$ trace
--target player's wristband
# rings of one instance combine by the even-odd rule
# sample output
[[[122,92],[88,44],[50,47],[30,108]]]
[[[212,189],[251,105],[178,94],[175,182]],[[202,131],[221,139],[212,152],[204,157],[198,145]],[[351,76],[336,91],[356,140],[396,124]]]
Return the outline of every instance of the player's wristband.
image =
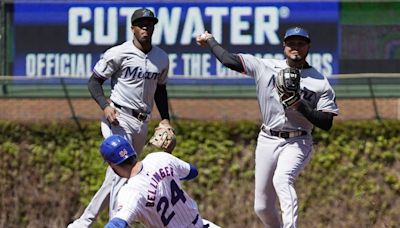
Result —
[[[107,107],[111,105],[106,101],[104,102],[106,103],[99,104],[102,110],[103,110]]]

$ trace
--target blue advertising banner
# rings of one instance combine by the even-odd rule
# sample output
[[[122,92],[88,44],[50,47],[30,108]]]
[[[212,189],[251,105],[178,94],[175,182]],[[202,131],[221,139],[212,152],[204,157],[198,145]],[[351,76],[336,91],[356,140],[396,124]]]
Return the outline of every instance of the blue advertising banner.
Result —
[[[13,75],[30,78],[49,78],[53,77],[86,78],[90,77],[94,65],[104,51],[113,46],[133,38],[130,26],[130,17],[135,9],[145,7],[154,11],[159,20],[153,35],[153,44],[160,46],[169,54],[170,64],[169,76],[172,82],[205,80],[219,79],[226,83],[245,83],[249,79],[222,66],[208,50],[197,46],[194,38],[205,30],[209,31],[229,51],[235,53],[248,53],[265,58],[284,58],[281,38],[287,28],[299,25],[309,30],[312,41],[312,47],[307,61],[328,77],[334,74],[338,74],[339,40],[339,3],[335,1],[321,2],[251,2],[241,3],[225,1],[201,3],[187,2],[124,2],[120,1],[106,2],[83,1],[79,2],[33,3],[16,1],[14,7],[14,32],[15,46]]]

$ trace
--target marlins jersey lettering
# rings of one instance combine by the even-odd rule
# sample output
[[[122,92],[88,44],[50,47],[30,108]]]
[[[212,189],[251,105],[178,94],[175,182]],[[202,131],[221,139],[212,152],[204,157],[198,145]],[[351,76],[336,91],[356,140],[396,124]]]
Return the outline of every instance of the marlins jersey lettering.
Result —
[[[117,201],[118,207],[114,217],[120,218],[128,222],[130,226],[135,221],[139,221],[147,227],[152,227],[156,228],[165,227],[177,228],[184,227],[203,227],[203,223],[198,210],[196,202],[183,190],[180,183],[180,179],[186,177],[190,171],[190,165],[168,153],[162,152],[149,153],[142,161],[142,170],[136,175],[130,178],[127,183],[119,192]]]
[[[294,110],[290,109],[285,110],[282,105],[275,87],[275,78],[279,71],[289,67],[285,60],[266,59],[262,59],[246,54],[239,54],[242,60],[245,71],[244,73],[255,78],[256,84],[256,89],[264,125],[271,129],[289,131],[303,130],[311,133],[313,126],[302,114]],[[308,101],[316,110],[338,114],[338,108],[335,102],[335,94],[326,77],[319,73],[314,67],[305,69],[301,69],[301,78],[300,83],[302,98]]]
[[[161,49],[153,45],[151,51],[145,54],[134,45],[132,41],[128,41],[120,45],[108,49],[94,67],[94,71],[97,76],[106,79],[111,78],[111,84],[112,88],[110,100],[122,106],[148,113],[152,111],[155,90],[158,84],[166,84],[169,65],[168,55]]]

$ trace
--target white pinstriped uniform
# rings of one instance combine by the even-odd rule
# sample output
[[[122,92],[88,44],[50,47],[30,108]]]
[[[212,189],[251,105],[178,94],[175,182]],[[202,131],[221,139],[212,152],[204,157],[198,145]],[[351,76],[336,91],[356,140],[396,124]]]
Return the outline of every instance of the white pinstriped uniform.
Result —
[[[281,227],[275,203],[278,196],[282,213],[283,227],[295,228],[297,223],[297,196],[294,187],[294,183],[296,178],[300,172],[309,161],[312,154],[312,140],[311,133],[313,126],[302,114],[295,110],[291,109],[284,109],[281,103],[275,87],[275,78],[279,71],[289,67],[285,60],[266,59],[262,59],[246,54],[239,54],[244,67],[245,74],[254,77],[256,84],[257,95],[261,113],[264,130],[260,131],[256,148],[255,187],[255,203],[254,205],[256,213],[267,227]],[[301,69],[301,78],[300,83],[302,99],[308,101],[316,110],[338,114],[338,108],[335,102],[335,94],[327,79],[314,68]],[[270,129],[277,131],[305,131],[309,134],[286,139],[268,134]]]
[[[122,187],[117,198],[117,209],[114,216],[125,220],[130,226],[135,221],[139,221],[147,227],[152,227],[156,228],[165,227],[177,228],[184,227],[203,227],[203,222],[199,213],[196,202],[181,188],[180,178],[186,177],[190,171],[190,165],[168,153],[162,152],[149,153],[142,161],[142,168],[140,172],[128,180],[127,184]],[[195,220],[197,221],[194,225]]]

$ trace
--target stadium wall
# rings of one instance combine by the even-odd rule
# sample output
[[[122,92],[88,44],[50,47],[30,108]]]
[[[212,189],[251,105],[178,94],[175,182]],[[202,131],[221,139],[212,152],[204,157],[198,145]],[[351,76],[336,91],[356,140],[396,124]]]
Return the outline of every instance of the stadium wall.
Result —
[[[33,99],[25,98],[2,98],[0,101],[0,119],[5,120],[10,120],[22,122],[39,122],[66,121],[75,119],[82,120],[98,120],[102,117],[102,112],[95,102],[89,98],[74,98],[70,100],[62,98],[37,98]],[[173,119],[177,120],[184,119],[235,121],[239,120],[260,121],[260,116],[258,104],[256,99],[228,99],[224,98],[192,99],[180,99],[174,98],[170,100],[170,112]],[[400,98],[382,98],[372,99],[362,98],[352,99],[338,99],[337,102],[340,109],[340,114],[335,120],[370,119],[400,119]],[[152,119],[160,119],[156,107],[152,114]]]

